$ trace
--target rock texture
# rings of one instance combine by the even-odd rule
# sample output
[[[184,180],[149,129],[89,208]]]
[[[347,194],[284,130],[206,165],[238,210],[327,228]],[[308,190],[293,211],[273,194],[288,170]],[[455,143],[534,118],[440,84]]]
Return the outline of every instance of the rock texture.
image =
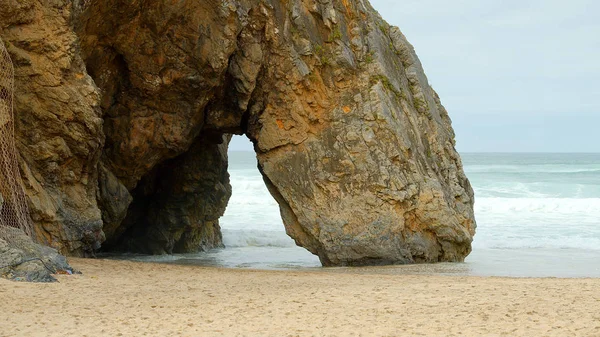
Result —
[[[0,277],[17,281],[40,282],[53,282],[57,280],[51,275],[59,272],[72,274],[74,271],[67,263],[66,259],[55,250],[46,246],[34,243],[23,231],[15,228],[4,228],[5,231],[10,231],[11,242],[0,239]],[[3,203],[3,199],[0,194],[0,209],[2,209]]]
[[[98,174],[98,161],[104,142],[102,113],[98,106],[100,97],[97,87],[87,73],[79,51],[78,39],[73,29],[73,3],[68,0],[44,1],[26,0],[20,1],[0,0],[0,35],[5,42],[15,67],[15,111],[17,146],[21,156],[21,170],[26,190],[29,197],[31,215],[36,225],[36,236],[61,251],[80,254],[98,249],[103,238],[101,214],[96,201]]]
[[[58,273],[71,274],[76,273],[68,264],[64,256],[60,255],[57,251],[49,247],[35,243],[27,236],[21,232],[22,239],[21,244],[26,246],[23,248],[16,248],[13,244],[9,244],[5,241],[0,239],[0,277],[16,281],[37,282],[57,282],[53,275]]]
[[[228,200],[231,195],[231,188],[227,171],[227,147],[230,137],[200,137],[185,154],[159,165],[148,175],[140,181],[132,193],[134,197],[126,217],[118,229],[118,233],[108,233],[110,240],[105,243],[108,249],[142,252],[150,254],[181,253],[223,247],[218,218],[223,215]]]
[[[476,225],[473,214],[473,194],[455,147],[450,118],[429,84],[413,48],[398,28],[389,26],[365,0],[228,0],[224,1],[106,0],[41,2],[0,0],[0,35],[9,42],[9,50],[17,62],[17,104],[19,142],[24,173],[36,224],[47,242],[67,253],[80,254],[95,250],[104,242],[109,249],[159,253],[196,251],[222,245],[218,223],[231,192],[227,172],[226,149],[230,134],[245,134],[253,141],[263,179],[279,204],[287,232],[300,245],[318,255],[325,266],[450,261],[460,261],[469,254]]]

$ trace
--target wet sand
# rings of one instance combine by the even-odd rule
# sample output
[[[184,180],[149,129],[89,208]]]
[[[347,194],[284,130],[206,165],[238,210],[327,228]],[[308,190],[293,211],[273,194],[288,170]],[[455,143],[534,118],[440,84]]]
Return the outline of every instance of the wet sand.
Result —
[[[0,280],[0,336],[420,336],[600,336],[600,279],[510,278],[459,276],[368,274],[363,271],[260,271],[132,262],[128,261],[71,259],[71,264],[82,271],[84,275],[58,276],[60,282],[52,284],[28,284]]]

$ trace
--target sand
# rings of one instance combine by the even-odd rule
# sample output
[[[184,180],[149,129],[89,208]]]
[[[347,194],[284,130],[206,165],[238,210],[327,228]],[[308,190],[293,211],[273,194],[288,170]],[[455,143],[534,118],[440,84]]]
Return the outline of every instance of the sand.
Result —
[[[262,271],[181,266],[123,261],[71,259],[71,264],[82,271],[84,275],[58,276],[60,282],[52,284],[28,284],[0,280],[0,336],[420,336],[600,336],[600,279],[520,279],[485,277],[463,277],[408,275],[375,275],[351,272]]]

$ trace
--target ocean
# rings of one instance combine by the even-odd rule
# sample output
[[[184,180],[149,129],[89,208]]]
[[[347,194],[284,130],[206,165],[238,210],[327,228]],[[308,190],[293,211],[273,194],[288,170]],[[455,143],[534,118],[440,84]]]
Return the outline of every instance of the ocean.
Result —
[[[478,226],[471,254],[464,263],[448,263],[425,265],[357,268],[351,272],[380,273],[395,273],[529,277],[600,277],[600,154],[525,154],[463,153],[462,157],[465,171],[475,191],[475,210]],[[277,204],[268,192],[256,167],[255,155],[250,152],[230,152],[230,171],[233,194],[221,223],[225,248],[204,253],[158,257],[137,257],[142,260],[239,268],[274,269],[308,269],[321,270],[318,258],[302,248],[296,246],[293,240],[286,235]],[[344,273],[348,268],[333,268]]]

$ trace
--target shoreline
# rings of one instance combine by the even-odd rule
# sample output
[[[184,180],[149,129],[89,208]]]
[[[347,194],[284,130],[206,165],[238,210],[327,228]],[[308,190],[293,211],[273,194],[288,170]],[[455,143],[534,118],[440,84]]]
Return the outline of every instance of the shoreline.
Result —
[[[282,271],[235,269],[112,260],[70,258],[70,262],[82,275],[58,275],[59,283],[47,284],[16,283],[0,279],[0,310],[5,317],[0,322],[0,336],[63,336],[67,334],[82,336],[236,336],[391,336],[402,335],[457,336],[502,335],[524,336],[531,335],[560,336],[600,335],[600,306],[600,278],[523,278],[393,274],[362,274],[350,271],[344,272],[292,270]]]
[[[161,263],[179,265],[193,265],[201,267],[215,267],[236,269],[277,270],[291,271],[298,270],[313,270],[317,272],[340,272],[346,268],[351,272],[359,274],[427,275],[472,276],[496,276],[500,277],[535,278],[600,278],[600,266],[596,262],[600,257],[600,251],[585,249],[543,249],[539,248],[529,249],[491,249],[479,248],[473,251],[464,262],[443,262],[439,263],[352,267],[321,267],[317,257],[299,247],[233,247],[235,248],[218,249],[195,254],[181,254],[154,256],[149,255],[121,254],[105,255],[99,257],[115,260]]]

